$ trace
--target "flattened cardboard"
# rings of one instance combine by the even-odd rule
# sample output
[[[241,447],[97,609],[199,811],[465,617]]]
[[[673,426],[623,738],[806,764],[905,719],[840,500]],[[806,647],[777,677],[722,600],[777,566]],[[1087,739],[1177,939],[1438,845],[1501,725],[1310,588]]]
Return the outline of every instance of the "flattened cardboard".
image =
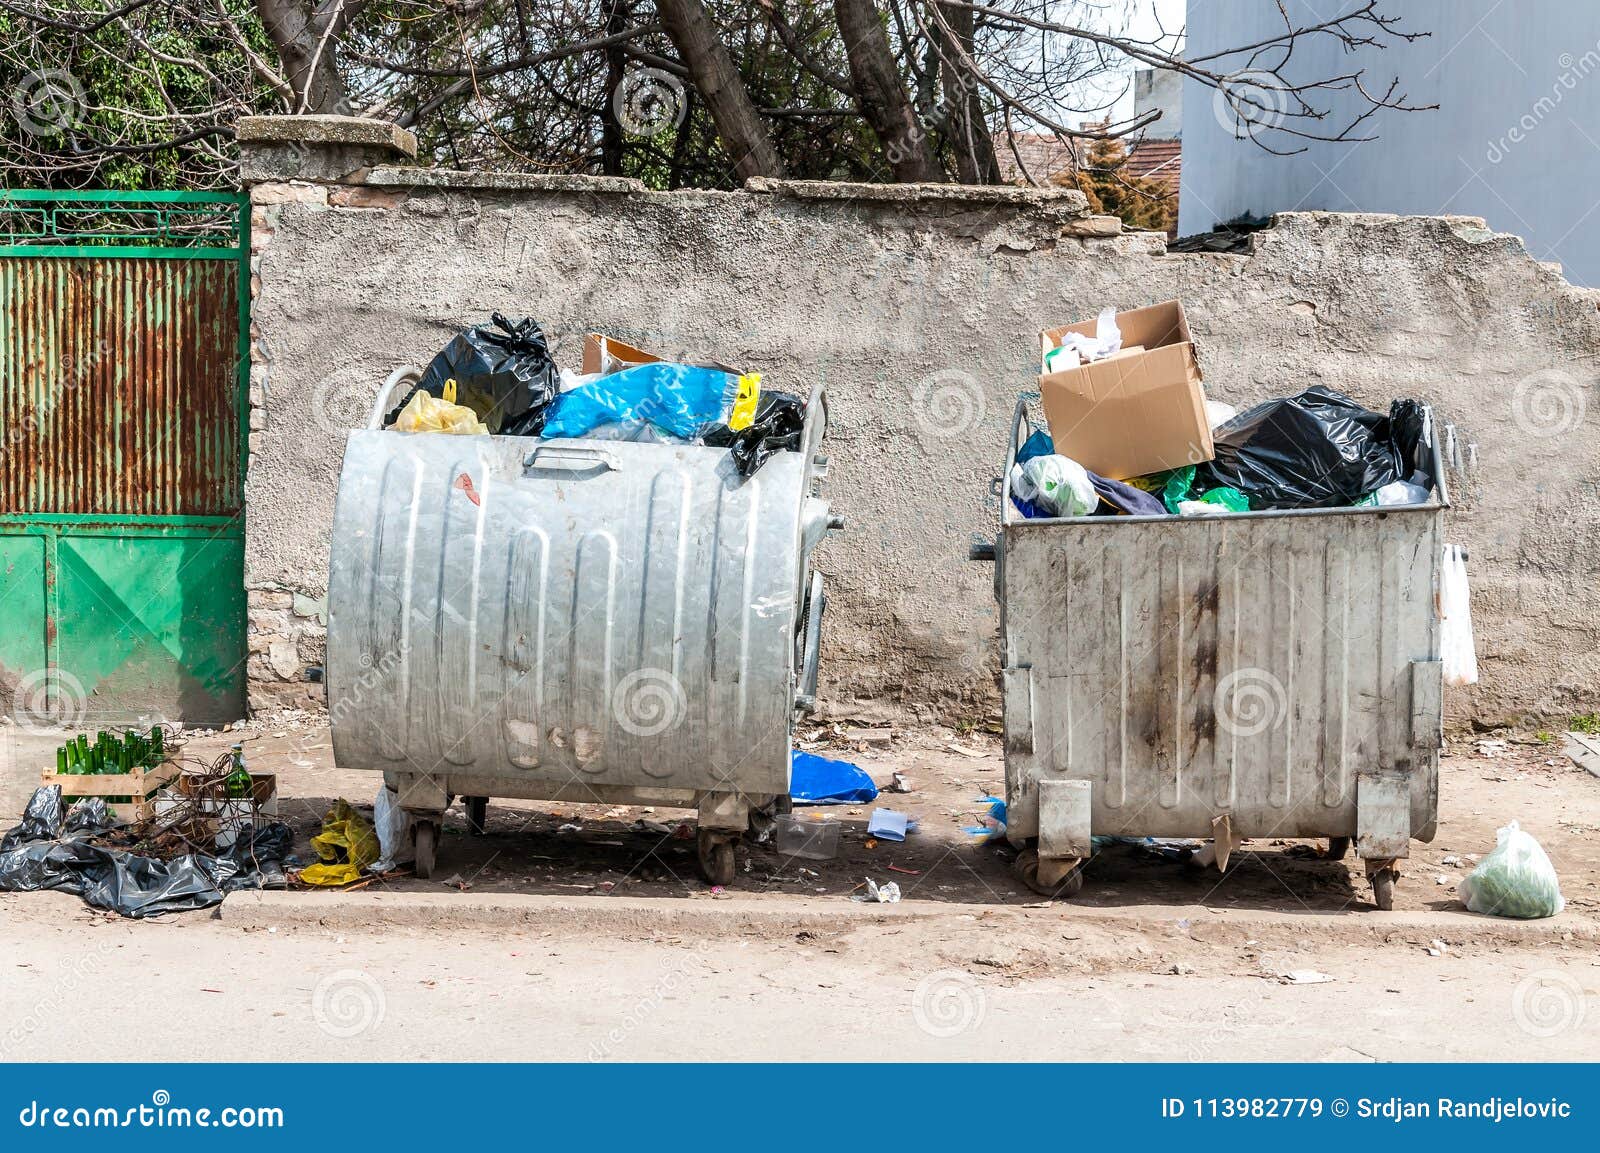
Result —
[[[1121,480],[1212,459],[1214,451],[1201,377],[1181,304],[1174,301],[1116,314],[1125,349],[1112,357],[1039,377],[1043,405],[1056,452],[1105,477]],[[1093,335],[1095,320],[1041,332],[1041,358],[1069,332]]]

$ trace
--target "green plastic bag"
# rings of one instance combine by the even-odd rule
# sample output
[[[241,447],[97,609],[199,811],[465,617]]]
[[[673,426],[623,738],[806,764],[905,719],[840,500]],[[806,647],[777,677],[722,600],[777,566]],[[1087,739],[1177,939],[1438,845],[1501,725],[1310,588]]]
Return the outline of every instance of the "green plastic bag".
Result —
[[[1211,489],[1197,498],[1201,502],[1215,505],[1233,512],[1249,512],[1249,503],[1243,493],[1234,488],[1225,486]]]
[[[1508,918],[1531,919],[1555,916],[1565,907],[1557,875],[1549,859],[1535,838],[1521,829],[1514,819],[1497,832],[1497,845],[1460,884],[1459,895],[1468,909],[1475,912]]]

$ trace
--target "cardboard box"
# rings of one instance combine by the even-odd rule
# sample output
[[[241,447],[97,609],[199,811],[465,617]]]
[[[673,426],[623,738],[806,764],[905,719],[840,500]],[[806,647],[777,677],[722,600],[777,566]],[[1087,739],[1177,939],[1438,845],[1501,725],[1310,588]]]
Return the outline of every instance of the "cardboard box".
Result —
[[[1101,475],[1120,480],[1210,460],[1214,453],[1201,376],[1180,301],[1172,301],[1116,314],[1124,349],[1111,357],[1074,368],[1041,375],[1039,381],[1043,407],[1056,452]],[[1041,332],[1041,358],[1069,332],[1094,335],[1095,320]]]
[[[581,370],[584,375],[590,375],[617,370],[641,364],[660,362],[661,357],[602,334],[590,333],[585,336],[581,361]]]

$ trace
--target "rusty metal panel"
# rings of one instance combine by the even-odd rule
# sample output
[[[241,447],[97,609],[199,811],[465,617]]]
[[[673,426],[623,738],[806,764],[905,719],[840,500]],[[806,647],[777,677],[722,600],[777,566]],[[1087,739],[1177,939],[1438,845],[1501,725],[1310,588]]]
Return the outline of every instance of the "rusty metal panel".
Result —
[[[5,442],[0,457],[0,513],[94,514],[100,516],[232,516],[242,509],[240,370],[239,264],[231,260],[145,258],[109,255],[68,257],[0,256],[0,424]]]

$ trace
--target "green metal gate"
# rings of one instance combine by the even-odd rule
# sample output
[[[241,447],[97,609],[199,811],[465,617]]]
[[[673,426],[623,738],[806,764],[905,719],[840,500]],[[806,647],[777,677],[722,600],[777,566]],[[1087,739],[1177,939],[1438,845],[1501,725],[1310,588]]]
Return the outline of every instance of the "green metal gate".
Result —
[[[0,191],[0,706],[18,720],[113,723],[155,716],[211,724],[242,716],[246,650],[243,578],[243,475],[247,429],[249,207],[245,197],[225,193]]]

